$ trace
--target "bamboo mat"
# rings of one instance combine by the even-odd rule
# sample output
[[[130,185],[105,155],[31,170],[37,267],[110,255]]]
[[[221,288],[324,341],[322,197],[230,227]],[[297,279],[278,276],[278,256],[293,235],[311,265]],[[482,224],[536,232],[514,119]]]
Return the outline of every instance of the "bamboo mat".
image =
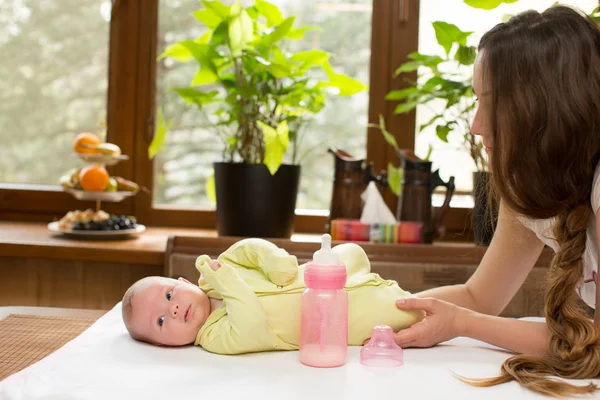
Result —
[[[80,334],[95,322],[98,318],[64,317],[59,317],[12,314],[0,321],[0,380],[5,378],[25,368],[49,355]]]

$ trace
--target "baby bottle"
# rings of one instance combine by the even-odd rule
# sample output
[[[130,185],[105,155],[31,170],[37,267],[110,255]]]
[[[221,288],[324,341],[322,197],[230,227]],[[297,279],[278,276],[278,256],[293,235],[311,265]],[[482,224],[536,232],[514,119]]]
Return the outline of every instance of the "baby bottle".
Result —
[[[342,366],[346,362],[348,337],[348,295],[344,288],[347,277],[346,266],[342,264],[331,250],[331,236],[326,234],[322,236],[322,248],[315,252],[312,262],[308,263],[305,268],[304,277],[306,288],[301,297],[300,354],[301,363],[308,366],[325,368]]]

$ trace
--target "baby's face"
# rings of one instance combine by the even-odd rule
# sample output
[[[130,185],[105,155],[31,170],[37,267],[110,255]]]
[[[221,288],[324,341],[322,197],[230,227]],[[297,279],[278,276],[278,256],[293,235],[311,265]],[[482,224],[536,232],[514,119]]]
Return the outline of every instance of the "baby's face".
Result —
[[[200,329],[210,314],[210,302],[208,296],[198,287],[185,280],[178,280],[167,278],[157,278],[148,285],[135,291],[131,301],[133,312],[131,322],[137,332],[148,342],[159,345],[176,346],[187,345],[194,342]]]

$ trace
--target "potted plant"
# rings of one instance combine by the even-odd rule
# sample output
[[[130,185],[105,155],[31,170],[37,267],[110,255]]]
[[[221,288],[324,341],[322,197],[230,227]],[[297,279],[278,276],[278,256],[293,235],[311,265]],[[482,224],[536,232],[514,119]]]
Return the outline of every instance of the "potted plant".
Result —
[[[217,229],[220,236],[289,237],[293,232],[295,206],[301,169],[296,160],[296,154],[301,128],[324,107],[327,97],[331,95],[351,96],[367,88],[359,81],[334,71],[329,62],[329,53],[316,49],[291,53],[286,45],[288,41],[301,39],[309,27],[294,27],[294,17],[284,18],[276,6],[264,0],[256,0],[250,7],[242,7],[239,1],[230,6],[223,1],[202,0],[203,8],[193,14],[207,30],[197,39],[179,41],[168,47],[159,58],[169,57],[182,62],[194,61],[198,63],[198,71],[189,87],[173,88],[185,101],[202,109],[212,107],[211,116],[216,135],[225,145],[223,162],[214,163],[214,181],[208,180],[216,196]],[[159,149],[167,129],[160,115],[154,142],[151,146],[151,157]],[[291,164],[283,164],[283,156],[291,151]]]
[[[432,23],[439,45],[444,48],[445,56],[429,55],[416,52],[408,55],[409,60],[401,65],[396,72],[396,76],[419,69],[420,75],[417,82],[409,81],[410,86],[404,89],[391,91],[386,97],[387,100],[400,102],[395,109],[395,114],[408,113],[421,104],[426,104],[434,100],[444,101],[444,108],[419,127],[419,132],[430,126],[435,126],[437,138],[447,144],[452,136],[456,137],[460,147],[470,155],[476,170],[473,174],[473,194],[474,198],[473,223],[476,244],[490,244],[495,216],[488,214],[488,191],[489,173],[487,169],[487,162],[481,140],[469,131],[476,107],[471,74],[458,73],[459,69],[467,67],[471,69],[476,57],[476,47],[467,45],[467,39],[473,32],[463,32],[457,26],[441,21]],[[394,137],[386,131],[382,121],[380,121],[380,127],[388,143],[398,149]],[[389,176],[400,176],[402,172],[388,164]],[[430,144],[428,153],[425,159],[429,159],[432,149]],[[390,188],[394,184],[390,180]]]

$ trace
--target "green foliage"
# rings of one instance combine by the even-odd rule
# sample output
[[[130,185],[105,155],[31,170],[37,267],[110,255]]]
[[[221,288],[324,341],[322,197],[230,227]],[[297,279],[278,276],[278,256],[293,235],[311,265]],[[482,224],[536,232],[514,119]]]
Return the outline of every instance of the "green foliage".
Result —
[[[215,130],[227,129],[227,134],[218,136],[226,143],[226,160],[231,161],[240,160],[245,163],[265,163],[273,174],[277,171],[286,152],[297,144],[300,128],[322,110],[328,97],[332,95],[351,96],[366,89],[362,83],[348,76],[334,72],[329,62],[329,54],[320,50],[293,52],[287,50],[286,41],[300,39],[311,27],[294,27],[295,16],[285,18],[276,6],[264,0],[256,0],[254,5],[244,8],[237,2],[230,7],[217,0],[201,0],[204,7],[193,15],[209,30],[196,40],[183,40],[170,45],[159,58],[168,57],[181,62],[196,61],[199,69],[189,87],[172,89],[188,103],[202,109],[211,104],[217,107],[214,114],[218,119],[214,125]],[[323,78],[318,78],[314,70],[321,70]]]
[[[488,10],[494,9],[503,3],[514,3],[518,1],[519,0],[464,0],[464,2],[468,5],[472,7],[481,9]]]
[[[459,68],[470,67],[474,64],[476,57],[476,47],[467,45],[467,40],[473,32],[464,32],[454,25],[441,21],[437,21],[432,24],[435,31],[438,44],[445,49],[445,57],[417,53],[408,54],[409,61],[405,62],[397,69],[396,74],[401,76],[406,73],[419,69],[420,76],[417,82],[408,81],[409,87],[391,92],[386,96],[387,100],[400,102],[395,109],[395,114],[404,114],[412,111],[418,106],[435,100],[443,102],[444,108],[427,122],[419,127],[420,132],[430,126],[434,126],[437,138],[447,144],[451,135],[458,135],[463,146],[470,154],[478,171],[485,170],[487,166],[481,143],[470,133],[470,126],[475,108],[475,99],[472,87],[472,78],[470,74],[465,80],[456,72]],[[432,151],[430,146],[428,158]]]

